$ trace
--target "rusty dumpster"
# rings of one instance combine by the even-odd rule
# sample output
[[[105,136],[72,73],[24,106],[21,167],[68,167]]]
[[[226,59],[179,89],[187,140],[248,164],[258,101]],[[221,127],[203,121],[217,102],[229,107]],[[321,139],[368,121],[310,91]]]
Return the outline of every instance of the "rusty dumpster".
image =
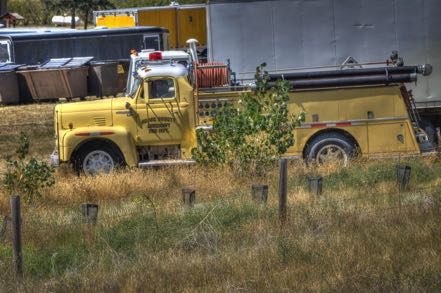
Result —
[[[21,70],[16,73],[20,75],[25,79],[27,87],[34,101],[44,101],[65,98],[69,99],[77,97],[83,97],[87,96],[87,83],[88,67],[84,66],[73,68],[53,68],[47,69],[45,68],[33,70]]]
[[[107,96],[115,96],[118,92],[117,84],[118,78],[118,74],[117,69],[118,65],[117,62],[92,62],[89,67],[88,86],[88,95],[100,97]]]
[[[4,70],[0,71],[0,104],[4,105],[17,104],[18,104],[19,100],[19,91],[17,77],[16,72],[12,70],[10,71],[2,71]]]

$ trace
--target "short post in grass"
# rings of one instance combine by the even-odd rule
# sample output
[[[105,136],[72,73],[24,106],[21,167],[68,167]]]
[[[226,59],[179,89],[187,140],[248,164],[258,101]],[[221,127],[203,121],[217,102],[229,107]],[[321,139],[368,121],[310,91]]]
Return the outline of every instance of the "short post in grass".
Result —
[[[279,160],[279,188],[278,192],[279,198],[279,217],[280,225],[283,227],[286,221],[287,205],[287,178],[288,178],[287,174],[288,160],[285,158],[283,158]]]
[[[400,211],[401,209],[401,192],[404,190],[408,189],[411,173],[411,167],[406,165],[402,165],[398,164],[396,167],[396,173],[398,189],[398,201]]]
[[[267,202],[268,196],[268,185],[263,185],[253,184],[251,187],[251,192],[253,201],[257,203],[264,204],[268,203]]]
[[[188,207],[189,208],[193,208],[195,203],[196,192],[194,188],[188,187],[184,187],[182,190],[182,198],[184,206]]]
[[[17,277],[20,278],[23,276],[22,257],[22,246],[21,223],[21,217],[20,196],[12,196],[10,200],[11,208],[12,235],[13,256],[13,260]]]
[[[97,221],[98,215],[99,206],[95,204],[87,203],[83,204],[82,203],[81,210],[84,221],[89,224],[95,225]]]
[[[315,196],[319,196],[322,194],[323,184],[323,177],[319,176],[309,176],[307,177],[308,191],[309,193]]]
[[[396,175],[399,192],[408,189],[410,180],[411,172],[411,167],[407,165],[397,165],[396,168]]]

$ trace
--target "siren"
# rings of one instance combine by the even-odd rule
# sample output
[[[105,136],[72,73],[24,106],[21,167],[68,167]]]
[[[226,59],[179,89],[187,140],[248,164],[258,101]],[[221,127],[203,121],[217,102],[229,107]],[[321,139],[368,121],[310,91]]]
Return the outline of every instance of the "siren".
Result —
[[[153,52],[149,54],[149,61],[158,61],[163,60],[162,53],[163,52],[155,51],[157,52]]]

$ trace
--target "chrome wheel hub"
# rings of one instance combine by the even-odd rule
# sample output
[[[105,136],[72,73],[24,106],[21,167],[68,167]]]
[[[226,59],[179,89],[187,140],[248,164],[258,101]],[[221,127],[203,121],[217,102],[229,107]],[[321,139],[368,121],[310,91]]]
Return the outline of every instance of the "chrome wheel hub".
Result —
[[[340,162],[344,164],[346,166],[348,162],[348,156],[344,150],[344,149],[339,146],[334,144],[330,144],[325,146],[318,151],[317,155],[317,159],[318,163],[323,164],[333,162]]]
[[[111,156],[107,152],[99,150],[97,150],[88,154],[85,158],[83,162],[83,168],[84,172],[88,175],[93,175],[101,173],[107,174],[111,172],[114,168],[114,162]]]

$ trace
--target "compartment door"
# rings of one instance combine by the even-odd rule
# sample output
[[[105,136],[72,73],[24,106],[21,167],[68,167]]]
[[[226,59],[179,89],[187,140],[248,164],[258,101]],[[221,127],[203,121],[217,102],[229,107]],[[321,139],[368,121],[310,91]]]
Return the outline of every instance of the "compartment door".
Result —
[[[407,126],[405,121],[368,121],[368,140],[369,152],[370,154],[391,153],[406,152],[406,146],[407,132],[405,128]]]

